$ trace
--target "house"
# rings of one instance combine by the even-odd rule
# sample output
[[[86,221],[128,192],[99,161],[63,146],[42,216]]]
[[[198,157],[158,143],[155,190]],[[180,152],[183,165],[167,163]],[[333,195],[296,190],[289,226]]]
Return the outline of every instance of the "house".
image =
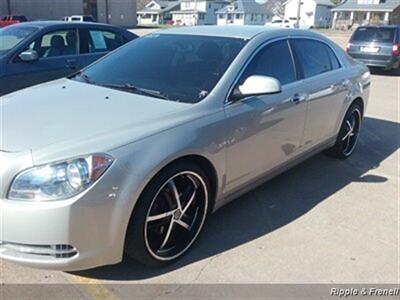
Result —
[[[138,25],[150,25],[165,24],[169,22],[172,18],[171,11],[178,9],[180,6],[181,0],[174,1],[156,0],[152,0],[141,10],[137,12],[138,20]]]
[[[331,10],[335,5],[330,0],[301,0],[299,26],[302,28],[327,28],[331,26],[332,15]],[[284,18],[288,20],[292,20],[293,22],[297,22],[299,0],[289,0],[284,3],[285,7]]]
[[[255,0],[237,0],[222,8],[216,12],[217,18],[217,25],[227,25],[231,24],[238,25],[263,25],[272,19],[273,13],[267,9],[265,5],[257,3]]]
[[[342,4],[333,9],[333,28],[342,29],[348,29],[354,26],[370,24],[400,24],[400,0],[345,0]]]
[[[180,6],[180,10],[175,11],[171,11],[173,23],[176,25],[190,26],[203,25],[216,25],[217,21],[215,12],[217,11],[229,3],[228,1],[224,0],[182,0]]]

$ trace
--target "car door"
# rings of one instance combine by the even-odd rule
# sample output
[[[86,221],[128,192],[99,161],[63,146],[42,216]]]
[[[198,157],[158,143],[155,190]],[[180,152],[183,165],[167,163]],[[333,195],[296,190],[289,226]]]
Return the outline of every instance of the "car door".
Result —
[[[304,148],[310,148],[319,144],[334,136],[337,132],[337,124],[340,123],[338,119],[341,115],[341,111],[347,94],[347,90],[350,84],[346,74],[342,70],[340,62],[334,52],[329,45],[322,41],[312,39],[300,38],[293,38],[289,40],[293,51],[297,68],[299,72],[298,76],[303,79],[304,87],[308,96],[308,104],[307,119],[304,134]]]
[[[226,124],[227,138],[226,142],[227,152],[227,175],[226,180],[227,190],[233,190],[239,188],[244,184],[258,176],[277,167],[292,158],[299,152],[306,116],[306,100],[301,82],[297,81],[294,63],[287,40],[283,39],[263,46],[253,57],[240,76],[238,83],[240,86],[250,75],[261,75],[274,77],[280,81],[282,86],[282,91],[276,94],[248,97],[237,102],[227,104],[225,108],[227,120]]]
[[[106,29],[96,28],[82,28],[79,30],[80,40],[80,49],[82,56],[83,54],[81,63],[86,66],[97,60],[111,51],[116,49],[125,43],[124,37],[119,33]]]
[[[67,76],[75,72],[80,68],[78,60],[79,56],[77,38],[77,29],[63,29],[49,32],[44,34],[30,44],[25,50],[35,50],[38,54],[38,60],[30,62],[24,62],[19,57],[20,52],[8,62],[7,69],[7,79],[14,88],[18,89]]]

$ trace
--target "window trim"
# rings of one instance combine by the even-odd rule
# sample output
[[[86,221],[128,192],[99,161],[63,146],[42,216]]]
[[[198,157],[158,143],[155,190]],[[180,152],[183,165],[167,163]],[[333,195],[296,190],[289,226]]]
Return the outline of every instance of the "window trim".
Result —
[[[336,58],[339,64],[339,68],[335,69],[332,69],[328,71],[321,73],[308,77],[304,77],[304,73],[298,80],[306,80],[330,73],[342,69],[344,65],[334,49],[327,42],[317,38],[312,37],[300,36],[295,36],[287,38],[292,51],[294,62],[296,65],[296,70],[302,70],[301,65],[297,66],[297,62],[295,58],[295,53],[292,45],[289,40],[297,39],[310,40],[314,41],[319,42],[325,45],[332,51]],[[330,59],[329,59],[331,67],[332,67]]]
[[[229,98],[238,82],[248,66],[253,60],[256,55],[266,47],[269,45],[283,40],[287,42],[295,74],[294,74],[296,79],[294,82],[288,83],[281,86],[286,86],[297,82],[300,80],[297,75],[297,68],[296,64],[294,60],[294,56],[289,42],[289,36],[284,36],[286,37],[278,37],[264,42],[258,46],[246,60],[246,61],[243,65],[233,81],[233,82],[229,88],[224,101],[224,106],[226,106],[230,105],[235,102],[230,101]]]

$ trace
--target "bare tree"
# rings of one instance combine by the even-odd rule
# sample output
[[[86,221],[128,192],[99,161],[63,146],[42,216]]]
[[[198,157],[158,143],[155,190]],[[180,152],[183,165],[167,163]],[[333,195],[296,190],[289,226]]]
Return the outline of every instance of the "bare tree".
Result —
[[[268,9],[276,16],[283,18],[284,16],[284,11],[285,9],[283,4],[287,1],[285,0],[268,0],[265,4],[267,8]]]

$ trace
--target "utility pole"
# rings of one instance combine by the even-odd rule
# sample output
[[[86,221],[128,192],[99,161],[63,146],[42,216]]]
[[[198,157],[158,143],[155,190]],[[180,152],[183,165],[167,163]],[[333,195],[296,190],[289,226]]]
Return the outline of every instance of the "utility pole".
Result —
[[[7,14],[10,15],[11,15],[11,0],[7,0]]]
[[[106,20],[106,24],[110,23],[109,22],[109,4],[108,0],[105,0],[105,8]]]
[[[298,0],[297,16],[296,23],[297,28],[300,28],[300,21],[301,7],[302,3],[301,1],[303,0]]]

